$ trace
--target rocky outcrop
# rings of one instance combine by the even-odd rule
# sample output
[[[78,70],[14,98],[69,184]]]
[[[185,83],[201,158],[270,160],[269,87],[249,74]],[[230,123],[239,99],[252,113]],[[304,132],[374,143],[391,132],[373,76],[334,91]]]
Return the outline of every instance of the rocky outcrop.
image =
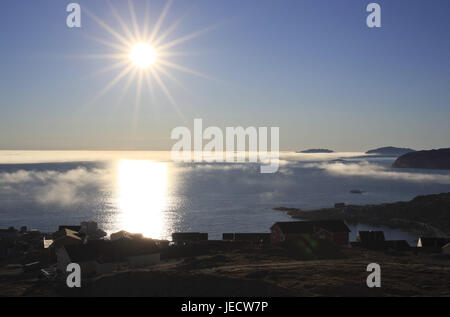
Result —
[[[299,151],[296,153],[334,153],[334,151],[333,150],[325,149],[309,149],[307,150]]]
[[[371,150],[367,151],[365,154],[377,155],[390,156],[400,156],[408,153],[415,152],[415,150],[408,148],[399,148],[390,146],[388,147],[384,147]]]
[[[398,168],[410,168],[433,169],[441,169],[446,170],[450,169],[450,147],[445,149],[434,150],[426,151],[421,151],[409,153],[401,156],[394,162],[393,167]]]

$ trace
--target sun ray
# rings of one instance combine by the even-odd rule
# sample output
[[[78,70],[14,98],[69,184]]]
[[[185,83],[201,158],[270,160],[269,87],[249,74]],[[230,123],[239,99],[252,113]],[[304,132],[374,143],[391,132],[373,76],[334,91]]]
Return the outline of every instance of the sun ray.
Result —
[[[168,99],[174,108],[175,110],[182,120],[185,120],[185,116],[184,115],[181,111],[178,105],[170,93],[170,92],[160,77],[157,71],[155,69],[153,73],[156,81]]]
[[[151,68],[150,70],[145,72],[144,74],[146,81],[148,89],[149,89],[150,95],[152,97],[152,101],[154,97],[154,88],[152,79],[151,74],[153,74],[153,70]]]
[[[196,71],[183,66],[177,64],[172,62],[166,61],[168,60],[159,59],[158,61],[159,63],[171,68],[184,72],[189,74],[194,75],[207,79],[211,79],[210,77],[206,75]]]
[[[210,31],[215,28],[215,26],[211,26],[211,27],[206,28],[195,32],[185,36],[179,38],[167,43],[158,46],[158,50],[162,51],[167,49],[178,45],[195,38],[200,36]]]
[[[80,59],[122,59],[122,60],[128,56],[125,54],[84,54],[82,55],[71,55],[65,56],[69,58]]]
[[[139,41],[142,41],[142,39],[138,25],[136,14],[132,0],[128,0],[128,4],[132,20],[135,36]]]
[[[144,25],[142,34],[143,38],[143,40],[148,40],[149,35],[149,31],[150,13],[150,4],[149,0],[147,0],[146,3],[145,12]]]
[[[88,106],[93,104],[97,101],[111,89],[124,77],[133,69],[133,66],[130,65],[130,66],[126,68],[114,78],[110,81],[108,85],[103,88],[93,99],[92,101],[87,104]]]
[[[184,16],[179,19],[169,27],[166,31],[156,38],[154,40],[152,43],[157,47],[159,44],[177,28],[188,14],[187,12]]]
[[[142,94],[142,88],[144,73],[145,71],[141,69],[142,70],[139,70],[137,87],[135,104],[134,108],[133,121],[133,134],[136,131],[138,123],[138,117],[140,105]]]
[[[150,97],[152,102],[151,105],[152,103],[153,116],[156,118],[160,117],[159,116],[159,108],[156,102],[155,103],[154,91],[154,87],[152,77],[151,75],[153,75],[153,69],[150,69],[144,73],[147,87],[150,93]]]
[[[108,4],[113,15],[120,25],[122,29],[127,36],[134,41],[138,40],[134,37],[134,36],[131,31],[128,27],[125,22],[117,11],[117,10],[113,5],[110,0],[107,0]]]
[[[118,104],[120,105],[134,80],[138,71],[139,70],[135,68],[131,71],[133,72],[128,76],[128,78],[126,82],[118,99]]]
[[[177,79],[169,72],[164,68],[160,66],[156,65],[155,66],[156,70],[157,70],[168,78],[180,87],[185,91],[191,94],[191,92]]]
[[[128,92],[131,85],[135,79],[136,74],[138,70],[135,68],[132,69],[131,74],[129,74],[125,84],[121,90],[121,92],[117,100],[117,103],[114,105],[113,110],[114,111],[109,112],[110,116],[110,117],[117,111],[118,107],[122,104],[123,100]]]
[[[130,41],[125,38],[113,29],[102,20],[89,11],[86,7],[83,7],[83,9],[88,16],[92,19],[105,30],[115,37],[117,39],[126,46],[130,46],[131,45]]]
[[[143,75],[144,71],[143,70],[139,70],[137,88],[136,95],[135,108],[139,108],[140,103],[142,95],[142,91]]]
[[[205,53],[199,52],[192,52],[182,51],[178,52],[172,51],[168,51],[164,52],[159,52],[158,55],[160,57],[171,57],[190,56],[195,56],[202,55]]]
[[[119,51],[126,53],[128,51],[129,47],[130,46],[119,45],[121,44],[116,44],[106,40],[91,36],[87,35],[83,35],[87,38],[95,41],[99,43],[110,47],[118,50]]]
[[[172,3],[172,0],[169,0],[163,10],[155,25],[153,30],[150,36],[149,41],[151,43],[154,41],[165,18]]]
[[[95,77],[102,74],[112,71],[118,68],[121,68],[128,64],[129,64],[129,62],[125,60],[111,65],[100,70],[90,74],[89,77]]]

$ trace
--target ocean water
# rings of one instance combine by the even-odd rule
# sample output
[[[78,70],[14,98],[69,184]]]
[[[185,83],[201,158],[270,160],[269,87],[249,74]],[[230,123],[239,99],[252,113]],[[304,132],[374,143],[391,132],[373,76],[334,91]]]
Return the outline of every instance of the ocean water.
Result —
[[[336,201],[351,204],[379,203],[409,200],[418,195],[450,192],[450,171],[400,170],[390,168],[395,158],[365,156],[361,153],[310,154],[281,153],[279,171],[274,174],[261,174],[259,164],[199,163],[173,163],[169,152],[40,152],[0,151],[0,228],[25,225],[30,228],[53,232],[60,224],[77,224],[85,220],[96,220],[103,229],[109,233],[123,229],[132,232],[140,232],[149,237],[158,238],[169,238],[173,231],[195,231],[208,232],[211,238],[220,238],[223,232],[267,232],[274,222],[292,220],[283,213],[272,209],[281,206],[301,208],[307,210],[332,206]],[[407,239],[412,244],[417,237],[383,227],[389,239]],[[351,239],[355,237],[357,229],[375,229],[364,224],[352,228]],[[362,190],[363,194],[350,194],[353,189]]]

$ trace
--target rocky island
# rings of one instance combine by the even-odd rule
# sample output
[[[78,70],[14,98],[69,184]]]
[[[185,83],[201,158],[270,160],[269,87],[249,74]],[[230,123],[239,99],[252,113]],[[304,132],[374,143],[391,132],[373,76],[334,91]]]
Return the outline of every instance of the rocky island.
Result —
[[[325,149],[307,149],[309,150],[298,151],[295,153],[304,153],[308,154],[315,153],[334,153],[334,151],[333,150]]]
[[[433,169],[437,169],[450,170],[450,148],[449,148],[435,150],[423,151],[414,152],[405,154],[401,156],[393,163],[393,167],[398,168],[412,168]]]
[[[387,147],[383,147],[367,151],[367,152],[364,153],[369,155],[388,156],[400,156],[408,153],[415,152],[415,150],[408,148],[400,148],[389,146]]]

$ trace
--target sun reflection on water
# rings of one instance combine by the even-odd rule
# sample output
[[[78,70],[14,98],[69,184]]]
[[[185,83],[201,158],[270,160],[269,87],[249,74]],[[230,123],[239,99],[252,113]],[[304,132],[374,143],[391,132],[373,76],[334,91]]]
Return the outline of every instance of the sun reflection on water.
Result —
[[[118,163],[118,190],[117,203],[120,210],[119,221],[121,229],[135,233],[142,233],[145,237],[158,238],[162,238],[166,226],[164,214],[168,204],[168,188],[169,184],[167,163],[144,160],[120,160]]]

